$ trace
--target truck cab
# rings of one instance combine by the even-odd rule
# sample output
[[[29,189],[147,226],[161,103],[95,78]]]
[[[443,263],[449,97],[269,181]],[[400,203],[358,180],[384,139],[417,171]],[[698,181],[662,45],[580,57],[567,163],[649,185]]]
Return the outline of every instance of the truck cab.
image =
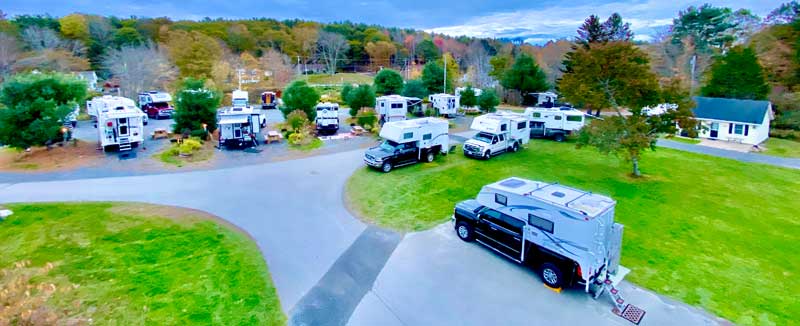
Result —
[[[319,134],[335,134],[339,128],[339,105],[336,103],[323,102],[316,105],[316,117],[315,119],[316,129]]]
[[[529,142],[528,120],[525,116],[516,113],[500,111],[496,113],[491,113],[477,117],[472,122],[471,129],[478,132],[464,143],[463,150],[465,155],[470,157],[487,159],[505,152],[516,152],[525,144]]]
[[[377,146],[370,148],[365,152],[364,161],[368,166],[379,169],[386,173],[390,172],[393,168],[413,164],[421,161],[432,162],[438,153],[446,153],[449,145],[449,137],[448,132],[449,124],[446,120],[435,118],[422,118],[417,119],[391,122],[387,122],[381,130],[380,135],[384,140]]]
[[[261,103],[262,109],[266,110],[269,109],[276,109],[277,107],[277,94],[274,92],[270,91],[266,91],[261,94]]]
[[[174,107],[169,103],[173,100],[169,93],[156,91],[151,91],[140,93],[138,97],[139,101],[139,108],[150,118],[156,119],[167,118],[171,118],[174,112]]]

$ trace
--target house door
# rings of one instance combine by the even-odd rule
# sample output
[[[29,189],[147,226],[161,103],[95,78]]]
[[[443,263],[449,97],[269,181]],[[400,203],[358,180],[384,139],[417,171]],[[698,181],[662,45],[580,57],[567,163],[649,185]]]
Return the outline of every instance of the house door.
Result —
[[[719,127],[719,123],[713,122],[711,123],[710,132],[710,138],[716,138],[718,137]]]

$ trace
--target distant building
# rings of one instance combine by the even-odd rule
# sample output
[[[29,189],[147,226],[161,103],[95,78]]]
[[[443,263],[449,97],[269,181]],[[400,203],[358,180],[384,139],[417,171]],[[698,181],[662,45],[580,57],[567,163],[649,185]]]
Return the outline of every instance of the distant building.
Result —
[[[769,137],[770,122],[774,117],[771,102],[767,101],[731,99],[724,98],[696,97],[694,99],[697,105],[693,110],[695,117],[700,123],[698,137],[756,145],[766,141]]]
[[[76,72],[74,73],[77,78],[86,82],[87,84],[87,89],[93,91],[98,91],[98,81],[99,81],[98,77],[94,71],[82,71],[80,72]]]

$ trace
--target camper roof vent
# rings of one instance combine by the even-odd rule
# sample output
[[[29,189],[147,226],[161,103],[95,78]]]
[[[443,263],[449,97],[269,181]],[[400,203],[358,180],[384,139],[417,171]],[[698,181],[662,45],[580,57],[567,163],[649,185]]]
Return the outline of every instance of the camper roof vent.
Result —
[[[501,182],[500,185],[510,188],[517,188],[525,184],[525,182],[521,180],[512,178]]]
[[[563,198],[565,195],[564,193],[557,191],[552,193],[551,194],[551,195],[559,198]]]

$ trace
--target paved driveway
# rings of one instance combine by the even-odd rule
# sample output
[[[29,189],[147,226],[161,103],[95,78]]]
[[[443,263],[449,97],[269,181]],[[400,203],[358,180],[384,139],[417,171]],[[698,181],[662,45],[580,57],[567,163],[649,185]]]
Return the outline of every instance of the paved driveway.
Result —
[[[394,233],[367,226],[352,217],[344,207],[342,197],[346,179],[361,163],[362,150],[304,159],[227,169],[156,175],[0,184],[0,202],[83,201],[137,201],[201,209],[224,218],[250,233],[262,251],[268,264],[285,312],[295,325],[459,325],[573,324],[584,321],[594,324],[623,324],[627,322],[609,313],[612,304],[605,301],[595,302],[580,291],[567,291],[559,295],[546,290],[536,276],[474,244],[463,243],[454,236],[449,222],[429,231],[401,236]],[[629,301],[647,309],[646,324],[713,325],[719,321],[697,309],[673,303],[647,291],[635,289],[627,283],[624,288]]]

